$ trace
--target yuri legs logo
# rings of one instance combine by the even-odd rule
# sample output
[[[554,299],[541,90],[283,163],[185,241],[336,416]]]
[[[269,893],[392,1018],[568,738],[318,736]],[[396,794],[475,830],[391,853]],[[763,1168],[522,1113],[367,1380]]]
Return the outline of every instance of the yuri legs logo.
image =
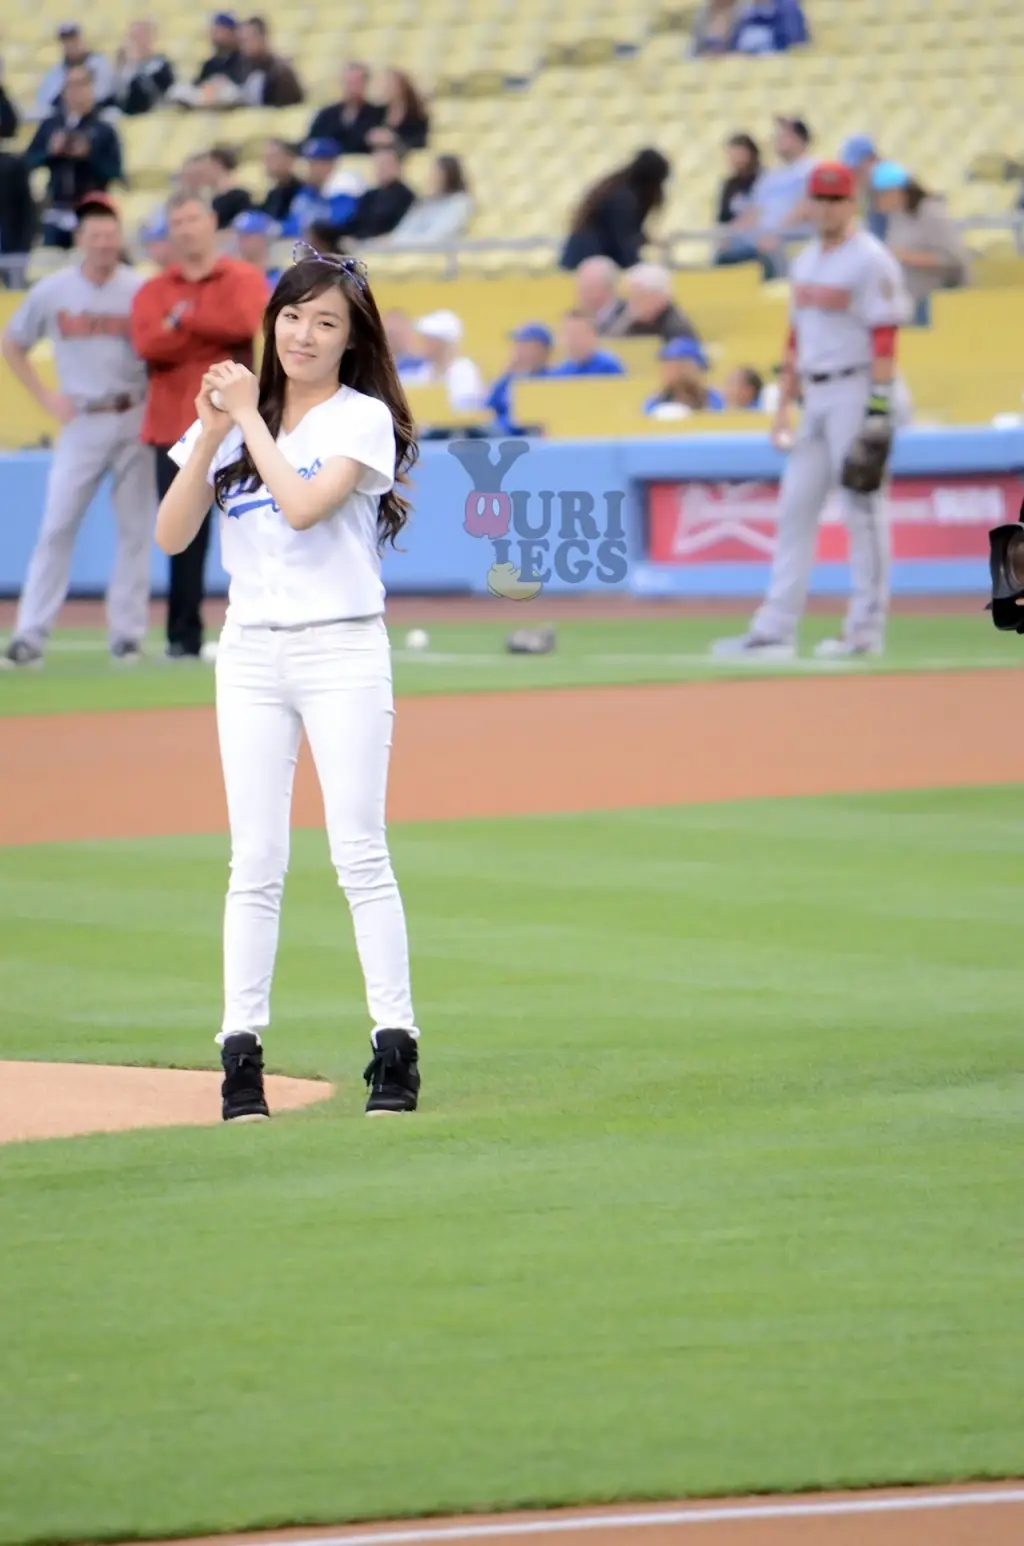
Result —
[[[492,459],[492,442],[480,440],[450,441],[447,448],[467,473],[471,486],[465,500],[463,525],[468,535],[490,541],[493,556],[486,581],[491,594],[513,600],[532,600],[554,575],[565,585],[620,583],[627,574],[627,551],[622,511],[625,495],[620,489],[597,494],[587,490],[506,491],[502,484],[512,468],[530,449],[529,440],[505,440],[496,445],[497,460]]]

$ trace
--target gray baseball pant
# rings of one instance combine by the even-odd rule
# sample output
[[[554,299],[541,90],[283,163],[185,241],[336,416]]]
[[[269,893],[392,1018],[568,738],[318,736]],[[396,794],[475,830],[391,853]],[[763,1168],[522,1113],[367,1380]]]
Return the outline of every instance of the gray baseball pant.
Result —
[[[15,636],[41,647],[53,626],[68,591],[73,548],[81,522],[106,472],[113,478],[112,501],[116,526],[116,555],[107,590],[107,615],[110,641],[140,641],[148,623],[151,553],[157,505],[154,450],[139,442],[143,413],[143,404],[123,413],[80,414],[61,430],[54,452],[42,521],[19,602]]]
[[[818,524],[830,492],[834,490],[849,536],[851,590],[843,637],[859,647],[883,644],[889,599],[890,537],[882,492],[862,496],[838,486],[843,461],[864,420],[869,383],[864,374],[806,387],[802,422],[781,481],[777,542],[767,594],[751,627],[758,637],[792,643],[804,608],[815,555]]]

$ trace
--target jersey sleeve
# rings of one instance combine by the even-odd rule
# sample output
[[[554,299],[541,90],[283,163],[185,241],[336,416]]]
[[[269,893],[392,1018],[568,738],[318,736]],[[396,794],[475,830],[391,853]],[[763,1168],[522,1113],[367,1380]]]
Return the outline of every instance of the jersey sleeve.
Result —
[[[232,461],[240,448],[242,441],[242,436],[237,426],[233,426],[225,438],[211,462],[207,477],[208,484],[213,485],[216,473],[221,467]],[[188,463],[202,430],[201,422],[196,420],[174,446],[170,447],[167,454],[180,469]]]
[[[393,418],[387,405],[379,399],[365,398],[357,404],[358,412],[352,412],[350,404],[343,404],[330,449],[330,455],[347,457],[361,464],[364,470],[356,486],[358,492],[379,497],[393,489],[395,478],[396,450]]]
[[[51,288],[42,281],[30,289],[25,299],[11,317],[5,330],[6,334],[15,345],[26,350],[31,349],[45,334],[51,314],[49,295]]]
[[[910,318],[911,306],[900,264],[893,254],[879,244],[870,251],[868,262],[854,298],[854,311],[867,328],[899,327]]]

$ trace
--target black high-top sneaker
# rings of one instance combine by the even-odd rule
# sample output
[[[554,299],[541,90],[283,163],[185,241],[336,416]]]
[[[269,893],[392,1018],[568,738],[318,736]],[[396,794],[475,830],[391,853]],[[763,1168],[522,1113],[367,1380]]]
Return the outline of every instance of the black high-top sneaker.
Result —
[[[221,1059],[225,1077],[222,1084],[222,1113],[224,1121],[252,1121],[266,1119],[270,1115],[264,1092],[263,1071],[263,1053],[259,1037],[252,1033],[237,1033],[227,1037],[221,1046]]]
[[[365,1110],[368,1115],[399,1114],[416,1110],[421,1080],[418,1065],[417,1040],[406,1030],[388,1029],[375,1032],[372,1039],[373,1057],[364,1072],[364,1079],[370,1088]]]

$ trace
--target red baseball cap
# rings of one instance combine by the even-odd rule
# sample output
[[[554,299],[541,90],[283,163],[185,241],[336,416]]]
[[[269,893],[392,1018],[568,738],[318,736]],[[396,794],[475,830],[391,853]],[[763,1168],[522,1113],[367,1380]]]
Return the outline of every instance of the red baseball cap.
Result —
[[[854,174],[850,168],[838,162],[821,162],[816,165],[811,172],[808,184],[808,193],[810,197],[817,197],[839,199],[853,199],[856,194]]]

